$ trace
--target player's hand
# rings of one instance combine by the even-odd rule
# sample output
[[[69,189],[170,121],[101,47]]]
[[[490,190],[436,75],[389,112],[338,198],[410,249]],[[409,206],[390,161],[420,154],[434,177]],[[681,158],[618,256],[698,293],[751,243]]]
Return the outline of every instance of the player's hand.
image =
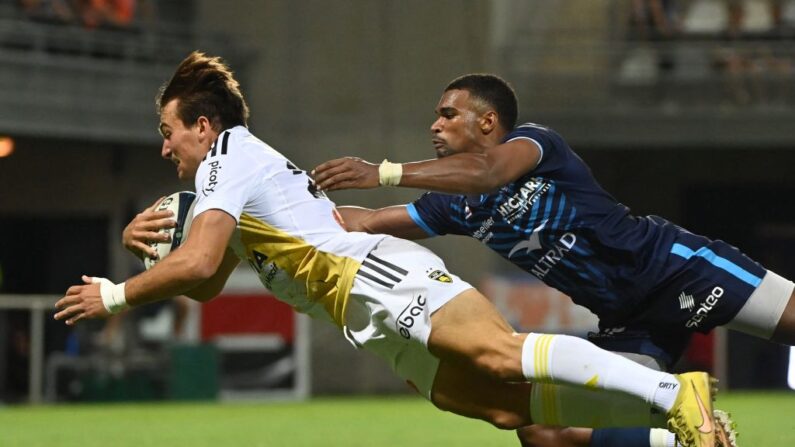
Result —
[[[85,284],[72,286],[67,291],[65,296],[55,303],[55,307],[58,312],[53,316],[57,320],[65,320],[66,325],[73,325],[78,321],[83,319],[100,318],[106,318],[110,315],[104,306],[100,291],[100,282],[92,283],[92,278],[84,275],[81,277]]]
[[[167,234],[157,232],[164,228],[172,228],[176,226],[176,222],[173,218],[173,214],[170,210],[155,211],[156,206],[163,198],[161,197],[147,209],[140,213],[127,225],[122,234],[122,239],[124,247],[143,260],[144,255],[156,259],[157,253],[150,244],[164,242],[168,242],[170,238]]]
[[[328,191],[347,189],[367,189],[379,187],[379,165],[373,164],[359,158],[353,157],[346,157],[325,162],[314,169],[311,174],[319,190]]]

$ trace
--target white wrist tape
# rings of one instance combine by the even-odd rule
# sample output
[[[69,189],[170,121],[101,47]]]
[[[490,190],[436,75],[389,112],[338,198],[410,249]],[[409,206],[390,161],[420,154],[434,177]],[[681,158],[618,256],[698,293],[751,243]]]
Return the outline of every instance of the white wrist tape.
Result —
[[[115,284],[105,278],[92,277],[92,283],[100,283],[100,292],[105,309],[111,314],[116,314],[129,307],[126,301],[125,294],[125,283]]]
[[[394,186],[399,185],[402,176],[403,170],[402,164],[398,163],[392,163],[385,159],[379,166],[379,183],[383,186]]]

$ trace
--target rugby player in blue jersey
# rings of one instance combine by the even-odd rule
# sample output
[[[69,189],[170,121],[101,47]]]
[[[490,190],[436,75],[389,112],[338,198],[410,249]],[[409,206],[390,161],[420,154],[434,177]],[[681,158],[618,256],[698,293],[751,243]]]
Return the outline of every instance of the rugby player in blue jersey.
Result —
[[[548,392],[550,383],[564,383],[598,401],[608,395],[637,408],[635,425],[672,427],[690,447],[714,447],[717,429],[710,414],[712,393],[707,373],[675,375],[646,368],[573,336],[515,332],[489,301],[467,283],[445,269],[443,262],[428,250],[412,242],[383,235],[345,232],[332,201],[317,191],[311,179],[274,148],[251,134],[247,127],[248,107],[230,69],[220,58],[194,52],[185,58],[157,96],[162,143],[160,156],[174,163],[179,179],[194,182],[196,199],[190,231],[180,247],[142,273],[115,285],[109,279],[83,276],[83,284],[71,286],[57,303],[54,318],[71,325],[90,318],[101,318],[182,293],[203,302],[217,295],[240,260],[250,265],[266,289],[298,311],[333,324],[352,347],[369,351],[384,359],[395,372],[440,409],[487,421],[500,428],[520,428],[542,418],[564,421],[575,418],[585,426],[620,426],[627,421],[612,402],[586,407],[558,409],[556,396]],[[135,217],[123,234],[124,245],[136,254],[156,255],[149,243],[163,241],[161,215],[153,208]]]
[[[349,229],[416,239],[446,234],[468,235],[477,239],[536,278],[570,296],[574,302],[588,308],[600,318],[600,332],[590,339],[602,348],[625,353],[646,364],[668,369],[682,353],[694,331],[707,332],[719,325],[791,346],[795,340],[795,311],[792,282],[759,265],[728,244],[693,234],[663,218],[636,216],[600,187],[588,167],[555,131],[534,123],[516,124],[518,114],[517,99],[511,87],[496,75],[472,74],[455,79],[446,88],[436,108],[437,118],[431,127],[432,141],[438,159],[399,164],[385,161],[378,165],[356,158],[342,158],[323,163],[314,170],[314,179],[322,190],[399,186],[430,190],[411,204],[372,210],[355,207],[339,208]],[[531,445],[652,446],[673,445],[673,435],[648,429],[562,430],[535,427],[520,431],[520,438]],[[561,405],[578,405],[577,397],[560,395]]]

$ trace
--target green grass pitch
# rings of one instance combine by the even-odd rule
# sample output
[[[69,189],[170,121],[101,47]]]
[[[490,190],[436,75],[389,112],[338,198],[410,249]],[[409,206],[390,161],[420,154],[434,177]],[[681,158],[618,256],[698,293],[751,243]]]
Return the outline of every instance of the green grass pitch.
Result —
[[[105,404],[42,406],[0,406],[0,447],[53,447],[132,447],[161,446],[220,447],[229,446],[306,447],[455,446],[460,447],[519,446],[513,433],[497,430],[484,423],[441,412],[419,398],[401,397],[380,397],[376,398],[325,398],[303,403],[280,402],[270,403],[181,403]],[[795,393],[728,393],[718,398],[717,406],[730,411],[738,422],[740,432],[739,445],[745,447],[795,447]]]

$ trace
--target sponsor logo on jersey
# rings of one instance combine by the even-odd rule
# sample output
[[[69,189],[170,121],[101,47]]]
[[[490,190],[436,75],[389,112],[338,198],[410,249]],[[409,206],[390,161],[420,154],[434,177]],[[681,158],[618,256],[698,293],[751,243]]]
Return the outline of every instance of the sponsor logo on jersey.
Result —
[[[536,264],[532,266],[529,272],[541,280],[555,267],[576,244],[577,238],[575,234],[568,232],[563,234],[555,244],[545,253],[541,257]]]
[[[220,161],[216,160],[209,163],[208,165],[210,169],[209,175],[206,184],[202,189],[203,195],[207,196],[214,191],[218,183],[218,175],[221,168]]]
[[[274,262],[267,263],[269,257],[263,253],[256,250],[252,250],[251,254],[248,258],[248,262],[255,271],[257,272],[266,288],[272,291],[272,281],[278,272],[278,268]],[[266,268],[268,272],[265,272]]]
[[[517,252],[521,250],[525,250],[525,254],[542,248],[539,235],[540,232],[545,226],[547,222],[546,220],[540,224],[540,225],[533,229],[531,234],[528,240],[517,243],[511,250],[508,255],[508,258],[510,258]]]
[[[679,297],[680,309],[683,310],[688,309],[686,310],[692,311],[695,306],[694,297],[691,295],[687,295],[683,290]]]
[[[717,304],[724,293],[724,289],[719,286],[715,286],[705,300],[699,305],[695,313],[686,323],[686,327],[691,328],[697,328],[702,321]]]
[[[411,339],[411,330],[417,322],[417,320],[423,318],[427,313],[426,309],[427,299],[421,295],[419,295],[412,299],[412,300],[403,311],[399,314],[396,325],[399,334],[406,339]]]
[[[522,216],[550,189],[551,185],[543,179],[534,177],[520,187],[518,192],[514,194],[497,207],[497,210],[506,222],[511,223],[518,218]]]
[[[483,222],[479,229],[475,231],[472,235],[475,239],[480,240],[485,243],[489,239],[493,236],[493,233],[489,232],[490,228],[494,225],[494,221],[493,217],[489,217],[488,219]]]
[[[445,272],[441,270],[434,270],[428,273],[428,278],[444,283],[452,283],[453,281],[451,277]]]

